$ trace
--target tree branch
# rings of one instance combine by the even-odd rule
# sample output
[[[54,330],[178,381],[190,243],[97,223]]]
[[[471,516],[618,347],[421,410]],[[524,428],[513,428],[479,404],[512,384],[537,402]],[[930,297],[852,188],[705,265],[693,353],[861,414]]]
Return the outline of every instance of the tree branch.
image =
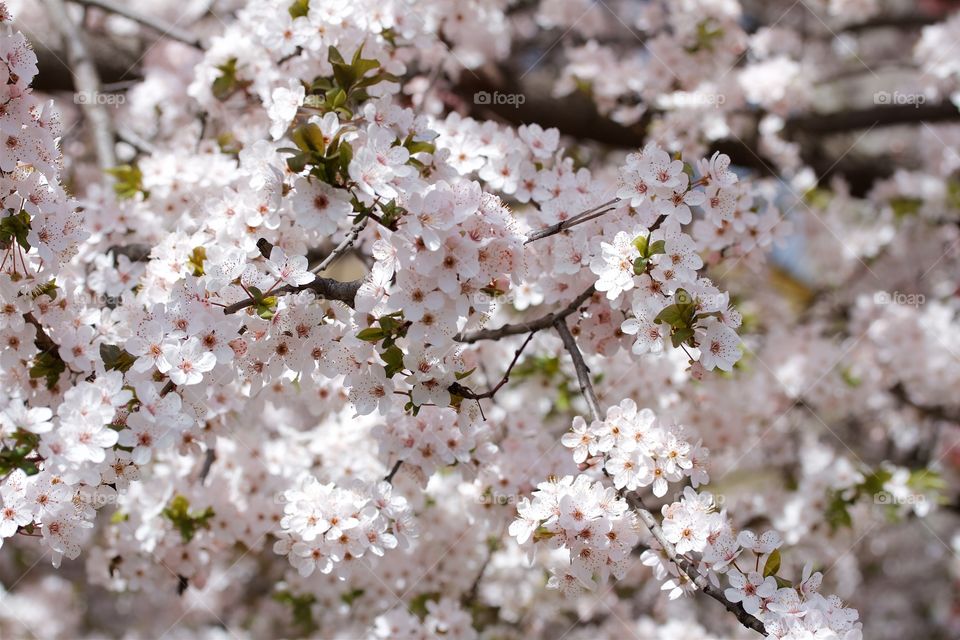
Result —
[[[514,356],[504,375],[498,383],[487,391],[479,394],[474,392],[470,389],[456,381],[448,387],[449,391],[466,399],[479,400],[487,398],[493,398],[498,391],[509,381],[509,377],[520,356],[539,329],[535,329],[528,335],[526,339],[519,348],[515,350]]]
[[[314,273],[320,273],[326,269],[338,258],[349,250],[356,241],[359,235],[365,227],[369,219],[366,215],[360,222],[354,225],[348,234],[341,243],[334,248],[332,252],[317,265],[310,270]]]
[[[557,318],[553,324],[571,357],[573,361],[581,392],[589,408],[593,420],[602,422],[603,418],[600,408],[590,377],[590,371],[577,344],[566,323],[566,318]]]
[[[763,623],[759,619],[745,611],[740,604],[728,601],[721,590],[713,586],[705,576],[699,574],[691,562],[677,553],[675,548],[665,536],[658,520],[645,506],[642,500],[637,494],[620,490],[619,493],[637,513],[641,520],[664,550],[671,561],[675,563],[682,574],[688,579],[692,580],[702,591],[722,604],[746,627],[767,636]],[[555,321],[554,325],[573,361],[581,391],[586,401],[593,419],[598,421],[603,419],[590,377],[589,369],[577,344],[564,319],[560,318]]]
[[[745,611],[741,604],[729,602],[721,590],[713,586],[705,576],[699,574],[688,560],[677,553],[675,547],[667,540],[657,519],[645,506],[641,498],[634,493],[627,493],[625,497],[630,505],[637,513],[641,520],[664,550],[670,559],[688,579],[690,579],[706,594],[719,602],[739,620],[743,626],[758,632],[765,636],[767,635],[764,624],[759,619]]]
[[[520,334],[547,328],[553,325],[556,320],[565,318],[573,313],[588,299],[596,292],[592,284],[572,302],[566,307],[558,312],[553,312],[539,318],[526,322],[514,324],[508,324],[496,329],[484,329],[458,334],[453,339],[458,342],[470,344],[483,340],[496,340],[506,336]]]
[[[53,24],[59,31],[63,40],[68,62],[71,68],[81,107],[88,122],[99,166],[103,172],[117,165],[114,146],[115,134],[106,105],[99,103],[98,96],[101,90],[100,80],[96,66],[79,27],[72,19],[64,0],[46,0],[48,12]],[[111,182],[110,175],[104,172],[104,181]]]
[[[71,0],[76,3],[86,7],[95,7],[128,19],[157,32],[163,37],[178,41],[192,47],[202,50],[203,47],[199,38],[191,33],[154,16],[147,15],[111,0]]]
[[[556,234],[564,230],[599,217],[615,209],[614,205],[622,200],[618,197],[610,200],[594,208],[552,225],[543,228],[529,235],[524,244],[528,244],[540,239]]]
[[[291,293],[296,293],[309,290],[328,300],[336,300],[346,303],[349,307],[354,307],[356,294],[363,283],[362,279],[345,282],[329,278],[318,277],[309,283],[298,286],[287,285],[273,290],[268,294],[277,295]],[[256,304],[254,298],[249,298],[224,307],[223,311],[225,315],[230,315]]]

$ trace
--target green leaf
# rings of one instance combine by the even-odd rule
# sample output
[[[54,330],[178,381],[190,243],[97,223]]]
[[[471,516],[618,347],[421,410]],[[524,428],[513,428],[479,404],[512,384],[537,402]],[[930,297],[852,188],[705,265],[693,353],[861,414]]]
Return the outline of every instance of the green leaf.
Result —
[[[403,359],[404,355],[402,350],[395,345],[392,345],[380,355],[386,364],[385,369],[385,375],[389,378],[403,370],[404,366]]]
[[[240,80],[237,76],[237,64],[238,60],[234,57],[216,68],[222,73],[213,82],[211,88],[212,93],[215,98],[220,101],[225,101],[238,90],[244,89],[253,83],[248,80]]]
[[[277,299],[275,296],[270,296],[261,299],[255,306],[255,311],[259,317],[266,320],[270,320],[275,316]]]
[[[763,576],[766,577],[774,575],[778,572],[781,565],[781,555],[779,549],[776,549],[770,553],[764,566]]]
[[[361,340],[376,343],[383,339],[387,335],[382,328],[373,327],[369,327],[357,333],[357,338]]]
[[[650,245],[649,250],[647,257],[659,254],[665,254],[665,240],[658,240]]]
[[[337,48],[332,45],[328,47],[328,59],[331,64],[335,62],[340,63],[345,63],[345,61]]]
[[[19,213],[4,217],[0,221],[0,246],[8,247],[14,239],[23,248],[27,250],[31,248],[27,240],[31,227],[31,219],[29,213],[21,209]]]
[[[947,488],[947,484],[943,477],[936,471],[925,468],[911,471],[910,475],[907,481],[907,485],[920,493],[941,491]]]
[[[923,200],[918,198],[904,197],[891,198],[890,204],[896,218],[900,219],[917,215],[923,205]]]
[[[426,604],[431,601],[439,601],[441,597],[440,592],[426,592],[418,595],[411,600],[409,606],[409,611],[422,620],[425,618],[428,612]]]
[[[683,318],[682,308],[675,304],[674,305],[670,305],[661,310],[654,319],[654,323],[659,324],[666,324],[672,326],[682,326]]]
[[[104,363],[106,370],[117,370],[123,372],[128,371],[133,365],[137,358],[118,346],[101,343],[99,351],[101,359]]]
[[[641,235],[633,239],[632,244],[638,251],[641,257],[647,257],[648,237]]]
[[[202,246],[198,246],[193,249],[188,259],[188,265],[192,270],[194,276],[199,277],[204,275],[204,262],[206,259],[206,249]]]
[[[47,351],[37,355],[29,371],[31,378],[45,378],[48,389],[52,389],[57,383],[61,374],[66,370],[66,365],[57,353],[51,351]]]
[[[455,378],[459,381],[465,379],[471,375],[475,372],[477,368],[475,367],[465,372],[455,372]]]
[[[289,6],[288,11],[291,17],[294,19],[307,16],[309,11],[309,0],[296,0]]]
[[[694,335],[694,329],[683,327],[682,328],[676,329],[671,333],[671,341],[674,348],[678,348],[682,344],[690,340]]]
[[[122,199],[130,199],[135,197],[139,193],[143,193],[146,198],[147,192],[144,191],[142,181],[143,176],[141,171],[137,165],[130,165],[128,164],[106,169],[107,174],[114,176],[115,180],[113,188],[117,196]]]
[[[323,157],[325,145],[322,131],[318,125],[312,123],[308,123],[299,126],[292,132],[291,139],[298,148],[303,152],[309,155],[313,155],[319,159]]]
[[[848,502],[839,491],[835,491],[828,495],[828,501],[825,514],[825,518],[833,532],[842,527],[852,527],[852,518],[848,509]]]
[[[774,574],[774,578],[779,588],[793,588],[793,584],[790,581],[775,575]]]
[[[209,529],[209,521],[216,515],[211,506],[200,512],[191,511],[189,501],[185,496],[178,494],[173,498],[168,506],[163,509],[162,515],[171,521],[175,527],[179,531],[184,542],[190,542],[200,528]]]
[[[295,595],[287,591],[283,591],[273,595],[273,599],[278,602],[291,606],[294,624],[302,631],[305,636],[311,636],[318,628],[313,616],[312,609],[312,605],[316,602],[316,598],[313,594]]]
[[[47,295],[51,300],[55,300],[57,297],[58,288],[55,279],[51,279],[49,282],[39,285],[32,290],[30,295],[34,299],[41,297],[39,296]]]
[[[635,275],[642,275],[646,270],[647,266],[649,262],[647,258],[640,256],[635,259],[633,263],[633,271]]]

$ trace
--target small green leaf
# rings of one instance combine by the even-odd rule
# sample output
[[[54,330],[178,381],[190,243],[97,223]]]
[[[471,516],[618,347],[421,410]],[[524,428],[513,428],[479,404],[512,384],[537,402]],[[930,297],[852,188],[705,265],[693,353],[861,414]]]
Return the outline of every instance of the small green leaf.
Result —
[[[9,246],[14,239],[23,248],[29,251],[30,247],[27,239],[31,228],[31,218],[28,212],[21,210],[19,213],[0,218],[0,246],[5,248]]]
[[[206,259],[206,249],[202,246],[198,246],[193,249],[188,259],[188,265],[192,270],[194,276],[199,277],[204,275],[204,262]]]
[[[641,235],[633,239],[632,244],[638,251],[641,257],[647,257],[648,237]]]
[[[209,529],[209,521],[216,515],[211,506],[198,513],[190,510],[190,502],[185,496],[178,494],[173,498],[168,506],[163,509],[162,515],[171,521],[175,527],[179,531],[184,542],[190,542],[200,528]]]
[[[137,165],[130,165],[128,164],[106,169],[106,172],[115,177],[114,190],[117,196],[122,199],[130,199],[135,197],[139,193],[147,194],[144,190],[142,182],[143,176],[141,171]]]
[[[288,11],[291,17],[294,19],[307,16],[309,11],[309,0],[296,0],[289,6]]]
[[[459,381],[465,379],[471,375],[475,372],[477,368],[475,367],[465,372],[455,372],[455,378]]]
[[[378,342],[384,338],[386,334],[382,328],[373,327],[369,327],[357,333],[357,338],[364,341],[373,342]]]
[[[37,355],[29,371],[31,378],[45,378],[48,389],[52,389],[57,383],[61,374],[66,370],[66,365],[57,353],[51,351],[47,351]]]
[[[781,564],[781,555],[779,549],[776,549],[770,553],[764,566],[763,576],[766,577],[774,575],[779,571]]]
[[[385,369],[385,375],[389,378],[403,370],[404,366],[403,359],[404,355],[402,350],[395,345],[392,345],[380,355],[386,364]]]
[[[137,358],[118,346],[102,343],[99,350],[101,359],[103,361],[106,370],[117,370],[123,372],[128,371],[133,365]]]

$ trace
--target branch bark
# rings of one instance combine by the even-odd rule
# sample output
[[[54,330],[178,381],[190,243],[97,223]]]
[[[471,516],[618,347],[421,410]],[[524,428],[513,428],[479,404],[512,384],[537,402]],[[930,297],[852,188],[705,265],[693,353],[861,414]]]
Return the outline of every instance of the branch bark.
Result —
[[[106,105],[99,103],[98,97],[101,91],[101,84],[97,69],[81,30],[71,17],[64,0],[46,0],[48,12],[52,22],[62,36],[68,62],[70,66],[81,107],[88,122],[99,167],[103,172],[103,180],[108,183],[113,181],[105,171],[117,165],[114,146],[115,134]]]
[[[110,0],[72,0],[73,2],[86,7],[95,7],[131,20],[139,24],[159,33],[163,37],[178,41],[198,49],[203,49],[200,39],[188,31],[166,22],[156,17],[142,13],[134,9]]]
[[[522,323],[508,324],[496,329],[483,329],[454,335],[454,341],[470,344],[483,340],[496,340],[506,336],[520,334],[547,328],[553,325],[556,320],[565,318],[579,309],[581,305],[595,293],[595,288],[591,285],[565,308],[557,312],[553,312],[536,319]]]
[[[363,283],[362,279],[344,282],[329,278],[322,278],[318,277],[309,283],[298,286],[287,285],[273,290],[269,295],[278,295],[290,293],[296,293],[309,290],[328,300],[336,300],[346,303],[349,307],[354,307],[356,294]],[[224,307],[223,311],[225,315],[234,314],[257,303],[251,298]]]

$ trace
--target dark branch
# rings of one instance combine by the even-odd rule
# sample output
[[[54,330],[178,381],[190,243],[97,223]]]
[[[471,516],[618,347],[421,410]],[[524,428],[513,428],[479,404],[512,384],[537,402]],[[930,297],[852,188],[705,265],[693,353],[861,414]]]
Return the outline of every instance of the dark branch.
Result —
[[[508,324],[496,329],[482,329],[453,336],[455,341],[471,344],[483,340],[496,340],[506,336],[526,333],[551,327],[557,319],[565,318],[579,309],[583,303],[596,292],[592,285],[565,308],[557,312],[553,312],[539,318],[526,322],[514,324]]]
[[[274,289],[269,295],[277,295],[307,291],[312,291],[322,298],[344,302],[350,307],[354,307],[356,294],[363,283],[362,279],[344,282],[329,278],[318,277],[309,283],[295,287],[288,285]],[[255,305],[256,301],[252,297],[230,305],[224,308],[224,314],[229,315]]]

